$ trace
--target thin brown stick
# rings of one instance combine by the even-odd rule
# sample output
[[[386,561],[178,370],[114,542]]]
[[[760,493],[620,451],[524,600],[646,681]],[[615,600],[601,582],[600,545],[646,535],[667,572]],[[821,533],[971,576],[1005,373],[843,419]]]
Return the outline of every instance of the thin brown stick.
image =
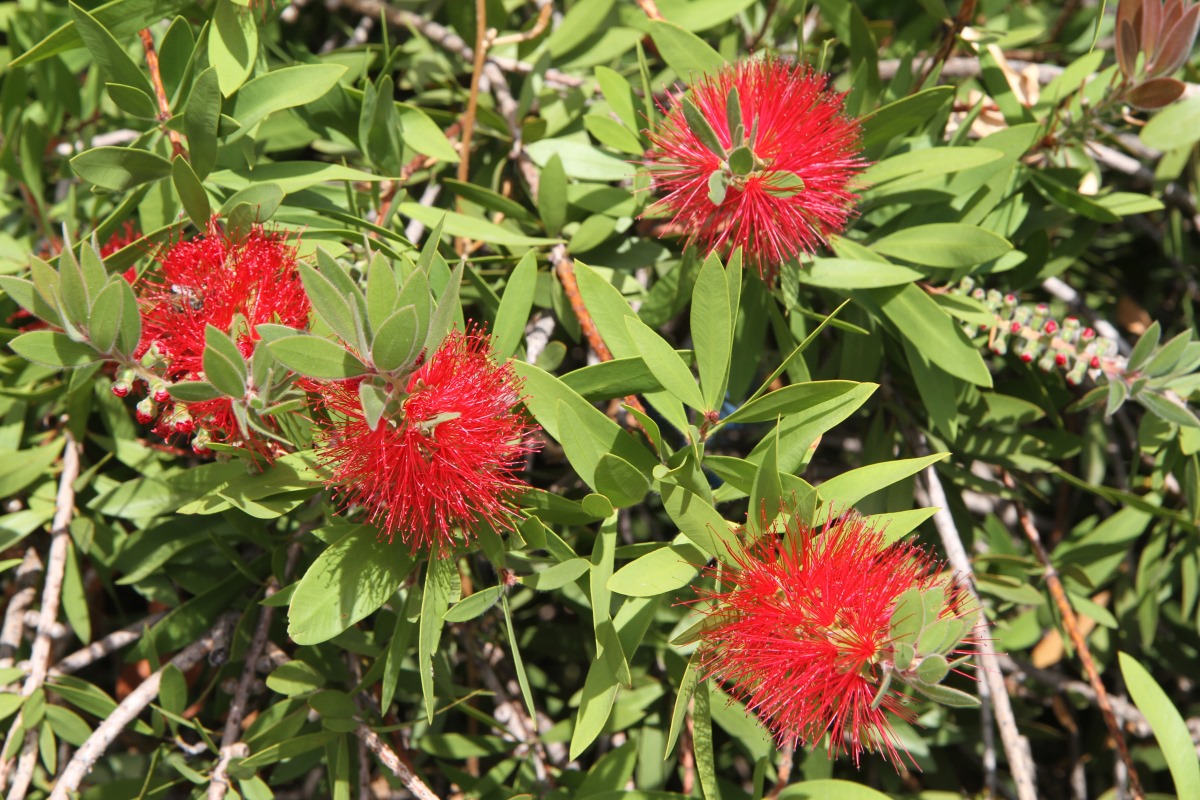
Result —
[[[613,361],[613,355],[603,340],[593,319],[587,309],[580,292],[573,268],[573,259],[566,250],[565,244],[558,244],[551,249],[550,259],[572,309],[580,323],[580,327],[592,349],[602,361]],[[645,408],[636,396],[631,395],[625,398],[626,405],[645,415]]]
[[[509,44],[528,42],[538,37],[546,30],[552,16],[553,4],[547,0],[541,6],[535,24],[530,30],[493,39],[491,43],[492,47]]]
[[[485,64],[488,41],[486,0],[475,0],[476,37],[473,52],[473,65],[467,105],[460,121],[462,130],[459,162],[456,175],[458,181],[464,183],[468,182],[470,167],[471,144],[474,130],[481,81]],[[469,250],[469,240],[459,236],[456,240],[456,251],[460,257],[465,257]],[[458,202],[461,211],[461,197]]]
[[[1041,564],[1047,585],[1061,615],[1065,627],[1096,696],[1096,700],[1120,758],[1126,767],[1130,793],[1135,800],[1143,800],[1144,792],[1121,728],[1117,721],[1106,690],[1097,669],[1086,640],[1079,628],[1078,620],[1067,596],[1060,577],[1041,541],[1040,535],[1027,510],[1020,502],[1013,502],[1024,533]],[[1017,489],[1015,483],[1008,473],[1003,473],[1004,484],[1011,490]]]
[[[43,686],[49,670],[52,644],[52,634],[61,604],[63,583],[70,542],[68,527],[74,513],[75,492],[74,485],[80,470],[80,450],[69,431],[64,431],[65,443],[54,514],[51,530],[51,545],[47,556],[44,582],[36,634],[30,657],[30,670],[20,694],[27,698]],[[23,800],[28,790],[36,760],[39,728],[35,725],[26,732],[8,800]],[[22,729],[23,708],[9,730],[9,738]],[[0,764],[0,790],[4,788],[10,763]],[[3,752],[9,752],[7,740]]]
[[[83,780],[98,760],[122,732],[158,695],[165,666],[152,674],[132,691],[104,720],[78,749],[56,782],[48,800],[68,800],[74,792],[78,791]],[[187,672],[209,653],[226,648],[237,618],[236,612],[225,612],[205,635],[174,656],[168,663],[183,672]]]
[[[475,45],[473,49],[473,68],[467,105],[461,120],[462,131],[460,160],[457,171],[457,179],[461,182],[467,182],[469,175],[469,163],[470,147],[473,136],[479,93],[479,86],[486,58],[487,36],[486,0],[475,0],[476,28]]]
[[[167,612],[158,612],[109,634],[102,639],[92,643],[59,660],[50,670],[50,676],[69,674],[73,673],[137,641],[144,633],[146,629],[160,620]]]
[[[158,121],[162,123],[172,146],[173,156],[186,155],[179,132],[164,125],[171,117],[170,103],[162,79],[159,65],[159,61],[152,35],[148,29],[141,29],[139,35],[143,47],[152,85],[155,93],[159,108]]]
[[[366,746],[403,784],[408,791],[420,800],[440,800],[437,796],[379,736],[364,723],[359,722],[355,730],[356,734]]]

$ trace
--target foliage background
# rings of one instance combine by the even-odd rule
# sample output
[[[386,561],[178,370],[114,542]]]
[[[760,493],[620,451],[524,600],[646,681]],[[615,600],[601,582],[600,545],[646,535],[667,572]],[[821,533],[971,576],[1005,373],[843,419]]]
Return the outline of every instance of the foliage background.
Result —
[[[0,575],[7,603],[0,666],[6,780],[25,770],[31,798],[49,795],[99,724],[149,675],[150,704],[93,760],[84,798],[213,796],[214,773],[244,798],[387,796],[413,790],[412,769],[437,797],[715,796],[817,798],[1019,796],[1030,777],[1044,797],[1112,797],[1130,782],[1067,627],[1085,637],[1143,784],[1151,794],[1200,797],[1197,737],[1200,427],[1184,403],[1195,391],[1196,163],[1200,102],[1195,85],[1165,110],[1139,113],[1118,99],[1112,8],[1076,3],[695,0],[481,3],[498,38],[480,63],[472,55],[481,20],[471,2],[203,3],[131,0],[75,5],[22,0],[2,4],[0,272],[25,278],[32,258],[107,240],[128,221],[146,236],[104,259],[107,272],[152,268],[152,245],[195,234],[214,212],[234,231],[258,221],[295,233],[309,262],[321,248],[364,286],[371,251],[401,272],[425,270],[435,296],[494,333],[498,354],[519,360],[530,412],[545,431],[517,530],[444,561],[417,559],[332,515],[299,424],[293,453],[268,468],[195,458],[142,430],[102,369],[62,370],[77,354],[18,345],[0,361]],[[1033,757],[1024,765],[996,732],[992,704],[956,710],[918,700],[919,724],[901,732],[918,771],[778,750],[753,717],[687,668],[695,570],[762,499],[782,499],[810,521],[851,505],[952,560],[959,540],[1002,656],[970,691],[1002,688]],[[824,258],[784,268],[778,287],[691,250],[650,211],[644,130],[661,114],[645,95],[681,88],[689,75],[765,49],[820,64],[864,123],[867,170],[857,222]],[[1116,342],[1108,368],[1077,389],[1016,335],[1003,356],[987,347],[1009,324],[1004,293],[1060,321],[1072,314]],[[629,394],[649,400],[661,443],[623,433],[611,417]],[[575,304],[581,301],[616,360],[593,364]],[[45,670],[93,641],[111,644],[68,675]],[[5,341],[18,337],[20,284],[5,282]],[[223,737],[224,719],[242,691],[249,725]],[[703,433],[683,405],[720,414],[719,430]],[[315,300],[314,334],[330,338],[334,313]],[[161,90],[148,66],[141,30],[151,35]],[[1055,584],[1080,618],[1065,625]],[[1025,521],[1039,529],[1045,558],[1025,535]],[[301,373],[313,364],[272,350]]]

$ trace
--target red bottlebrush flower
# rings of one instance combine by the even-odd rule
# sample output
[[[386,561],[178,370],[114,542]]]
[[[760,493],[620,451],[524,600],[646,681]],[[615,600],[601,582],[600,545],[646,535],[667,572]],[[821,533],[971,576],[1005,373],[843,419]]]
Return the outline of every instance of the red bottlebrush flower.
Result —
[[[156,254],[160,270],[145,275],[134,285],[142,306],[143,335],[136,357],[140,358],[153,346],[166,363],[164,377],[169,382],[204,379],[205,326],[210,324],[232,336],[244,356],[251,357],[258,337],[254,326],[266,322],[305,328],[311,307],[297,271],[295,247],[288,243],[285,234],[269,232],[258,226],[235,240],[226,235],[214,220],[204,235],[178,242]],[[233,442],[241,440],[229,399],[218,399],[184,404],[196,428],[209,431],[213,441]],[[165,406],[156,430],[166,437],[178,431],[170,421],[172,408]],[[245,320],[235,327],[235,320]]]
[[[939,592],[940,617],[961,617],[962,591],[934,573],[935,564],[922,550],[904,543],[889,545],[882,534],[853,514],[815,530],[790,522],[782,536],[770,532],[733,554],[737,566],[704,570],[717,579],[717,589],[698,592],[711,603],[707,611],[709,623],[700,635],[700,669],[706,676],[718,678],[771,729],[780,745],[814,744],[830,733],[830,755],[849,751],[857,764],[863,750],[881,753],[898,766],[900,746],[889,723],[888,712],[912,722],[913,715],[888,677],[910,668],[910,663],[900,664],[893,646],[893,611],[905,591]]]
[[[654,147],[647,164],[663,197],[660,205],[673,215],[674,226],[688,231],[688,240],[711,249],[741,247],[748,263],[756,267],[763,279],[772,280],[781,263],[802,253],[811,253],[846,228],[856,197],[849,184],[865,165],[859,154],[860,125],[842,113],[843,95],[828,89],[828,79],[802,66],[769,59],[738,62],[698,81],[687,98],[668,110],[660,130],[649,135]]]
[[[448,555],[456,540],[455,528],[467,539],[483,525],[511,529],[510,497],[524,487],[517,475],[533,445],[527,440],[532,427],[516,407],[520,403],[519,384],[508,365],[497,365],[491,360],[489,340],[480,332],[453,332],[408,379],[404,392],[371,431],[360,404],[357,380],[313,385],[330,416],[317,443],[318,456],[331,473],[328,484],[344,507],[360,506],[391,542],[397,535],[415,552],[426,549],[439,556]]]

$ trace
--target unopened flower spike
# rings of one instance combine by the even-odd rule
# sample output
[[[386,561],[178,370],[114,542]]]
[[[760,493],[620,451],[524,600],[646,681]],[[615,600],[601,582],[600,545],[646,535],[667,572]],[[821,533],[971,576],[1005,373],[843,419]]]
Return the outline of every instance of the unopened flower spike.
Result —
[[[780,745],[815,745],[828,735],[830,755],[847,752],[858,762],[863,752],[879,752],[899,767],[902,747],[892,728],[892,716],[911,722],[916,718],[901,689],[906,686],[922,696],[951,705],[972,705],[974,697],[941,684],[971,627],[972,614],[960,585],[936,572],[936,565],[922,550],[904,543],[892,544],[862,517],[849,515],[817,529],[789,519],[782,534],[770,532],[732,553],[735,564],[705,570],[716,582],[716,589],[698,589],[709,622],[700,634],[699,664],[702,674],[719,680],[772,730]]]
[[[664,112],[664,122],[649,135],[654,147],[647,163],[657,188],[664,196],[658,205],[673,217],[673,227],[687,232],[687,240],[711,251],[741,248],[747,260],[767,280],[773,280],[781,264],[801,254],[812,253],[846,228],[857,198],[850,185],[865,165],[860,155],[860,123],[843,114],[843,95],[829,89],[826,77],[776,58],[742,61],[699,79],[688,94]]]

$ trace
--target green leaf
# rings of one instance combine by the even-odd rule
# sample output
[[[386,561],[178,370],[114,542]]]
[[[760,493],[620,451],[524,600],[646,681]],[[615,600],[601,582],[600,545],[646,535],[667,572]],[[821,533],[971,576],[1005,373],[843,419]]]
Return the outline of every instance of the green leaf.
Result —
[[[800,268],[798,278],[801,283],[825,288],[842,289],[879,288],[906,284],[925,278],[924,274],[908,267],[872,261],[838,258],[817,258]]]
[[[567,12],[546,41],[547,50],[557,59],[575,49],[594,37],[603,29],[603,24],[614,6],[614,0],[591,0],[590,2],[573,5]]]
[[[211,324],[205,324],[205,348],[203,354],[203,365],[207,379],[216,388],[226,395],[236,398],[245,397],[248,366],[236,343],[225,333]]]
[[[363,525],[348,526],[338,525],[333,530],[346,532],[322,552],[305,573],[292,595],[288,613],[288,635],[299,645],[313,645],[327,641],[374,612],[391,597],[414,566],[414,561],[404,546],[393,546],[378,540],[378,533],[374,528]]]
[[[299,264],[300,278],[313,309],[329,328],[349,344],[358,344],[361,340],[361,320],[356,316],[350,303],[354,302],[355,298],[342,289],[349,280],[339,263],[331,259],[323,262],[324,269],[319,272],[306,264]]]
[[[955,91],[953,86],[937,86],[905,97],[883,106],[862,118],[861,123],[863,131],[862,146],[864,150],[885,144],[895,137],[903,135],[934,119],[940,110],[953,99]]]
[[[684,117],[688,127],[701,143],[715,155],[723,160],[726,156],[726,151],[717,134],[708,120],[695,104],[691,98],[685,96],[681,102]],[[714,204],[719,204],[719,201],[714,201]]]
[[[445,622],[463,622],[475,619],[493,607],[497,605],[505,590],[505,586],[499,585],[480,590],[456,603],[445,613],[443,618]]]
[[[659,463],[645,448],[611,419],[555,377],[535,366],[524,362],[515,361],[512,368],[524,382],[526,405],[537,421],[549,435],[561,442],[558,414],[559,403],[570,409],[578,420],[583,431],[596,442],[599,452],[610,452],[628,462],[646,475]]]
[[[653,19],[649,24],[649,31],[656,47],[663,59],[674,71],[678,77],[686,81],[693,81],[705,73],[714,73],[726,65],[726,60],[715,50],[696,35],[671,22]]]
[[[254,10],[231,0],[217,0],[208,36],[208,58],[217,75],[221,92],[225,97],[229,97],[243,85],[253,68],[258,52],[258,33]]]
[[[709,555],[691,543],[686,537],[681,535],[667,546],[659,548],[630,562],[614,573],[606,584],[611,591],[628,596],[641,597],[652,597],[683,588],[693,581],[700,566],[709,561]]]
[[[602,453],[595,465],[593,478],[596,491],[607,497],[617,509],[635,505],[643,499],[650,488],[649,480],[627,461],[611,453]]]
[[[928,456],[894,460],[865,466],[839,474],[820,485],[820,494],[830,510],[830,517],[843,513],[847,506],[852,506],[865,497],[916,473],[931,465],[948,457],[950,453],[936,453]]]
[[[1136,395],[1134,399],[1157,416],[1165,421],[1189,428],[1200,427],[1200,419],[1187,406],[1178,404],[1150,390],[1143,390]]]
[[[437,651],[443,628],[443,617],[449,605],[457,601],[461,591],[461,585],[454,558],[434,558],[428,561],[421,607],[418,649],[420,680],[427,720],[433,722],[435,702],[433,687],[433,656]]]
[[[957,323],[919,287],[909,284],[901,287],[867,290],[899,332],[934,363],[949,373],[978,386],[992,387],[991,376],[979,352],[967,338]]]
[[[730,296],[723,269],[718,259],[710,257],[702,266],[693,288],[690,320],[700,384],[703,391],[704,410],[719,411],[724,401],[730,368],[733,340],[733,325],[737,310],[732,308]]]
[[[726,563],[732,563],[731,551],[738,551],[738,539],[731,530],[730,525],[712,505],[694,493],[673,483],[663,482],[661,488],[663,507],[682,533],[708,555]]]
[[[786,787],[778,796],[779,800],[892,800],[889,796],[867,786],[849,781],[833,779],[805,780]]]
[[[173,16],[189,5],[189,0],[112,0],[91,10],[92,16],[112,34],[118,41],[162,20]],[[73,20],[62,25],[12,62],[9,67],[33,63],[81,46],[82,42]]]
[[[237,92],[231,115],[241,126],[227,141],[232,141],[246,134],[260,122],[274,112],[311,103],[321,98],[335,87],[348,68],[337,64],[306,64],[280,68],[255,78],[244,84]]]
[[[1140,138],[1146,146],[1162,151],[1170,151],[1189,147],[1200,139],[1200,97],[1194,97],[1184,102],[1173,105],[1154,115],[1141,131]]]
[[[415,202],[401,202],[396,209],[404,216],[417,220],[430,227],[444,222],[443,229],[446,235],[473,239],[499,245],[522,247],[555,244],[558,240],[539,237],[527,236],[519,232],[484,219],[431,207]]]
[[[153,97],[153,89],[146,74],[127,54],[124,47],[104,25],[86,10],[71,2],[70,7],[71,17],[75,24],[76,31],[96,62],[101,68],[107,81],[117,84],[123,84],[140,91],[147,97]]]
[[[963,171],[984,165],[1001,159],[1004,155],[1001,151],[978,146],[968,147],[941,147],[902,152],[891,156],[873,165],[864,171],[861,179],[874,187],[899,178],[918,176],[923,180],[928,177]],[[875,196],[880,192],[879,188],[871,188],[868,193]]]
[[[288,368],[300,374],[310,377],[332,380],[351,378],[366,374],[369,370],[361,361],[343,347],[326,339],[307,334],[280,337],[267,343],[270,353]]]
[[[561,158],[556,154],[551,156],[542,169],[538,187],[537,206],[547,233],[553,236],[560,233],[565,221],[568,203],[567,196],[567,179]]]
[[[610,107],[624,125],[629,129],[635,131],[639,129],[643,123],[637,114],[633,90],[628,80],[614,70],[604,66],[597,66],[594,71],[598,84],[603,95]]]
[[[642,358],[650,370],[669,393],[693,409],[703,412],[705,408],[704,399],[690,369],[683,360],[669,344],[637,317],[625,317],[626,330]]]
[[[599,735],[610,716],[619,686],[619,682],[609,660],[600,655],[592,662],[585,679],[570,745],[569,756],[572,760],[578,758]]]
[[[289,697],[310,692],[320,688],[325,684],[326,680],[322,673],[307,663],[298,659],[283,663],[266,677],[266,684],[268,688],[275,692]]]
[[[401,140],[409,147],[421,154],[451,164],[456,164],[460,160],[457,152],[440,126],[436,123],[421,109],[407,103],[397,102],[395,105],[399,118]]]
[[[720,800],[721,795],[717,782],[714,744],[712,727],[711,696],[708,680],[698,683],[694,694],[693,713],[693,747],[698,777],[705,800]]]
[[[739,423],[760,422],[772,420],[782,415],[786,417],[817,406],[853,391],[861,384],[851,381],[813,381],[804,383],[789,385],[763,395],[738,409],[722,421],[728,423]]]
[[[579,180],[604,182],[628,179],[634,173],[634,168],[626,161],[607,154],[589,144],[575,140],[565,139],[542,139],[528,145],[525,150],[535,164],[544,169],[552,157],[556,155],[560,158],[567,176]]]
[[[493,350],[498,360],[503,360],[513,356],[522,340],[533,303],[537,282],[537,261],[534,253],[530,252],[525,255],[510,274],[503,292],[493,328]]]
[[[1134,346],[1129,356],[1126,369],[1131,372],[1138,371],[1146,363],[1157,348],[1161,337],[1161,327],[1156,320],[1145,331]]]
[[[406,306],[394,312],[380,327],[374,338],[371,353],[375,367],[384,372],[390,372],[406,369],[414,363],[422,351],[426,332],[420,329],[418,316],[414,306]]]
[[[595,140],[603,144],[626,153],[637,156],[643,156],[645,149],[636,133],[619,122],[600,114],[588,114],[583,117],[585,127]]]
[[[217,139],[221,113],[221,93],[216,68],[210,67],[199,74],[193,83],[184,112],[184,131],[187,137],[189,158],[193,170],[198,179],[202,179],[210,173],[216,161],[218,145]]]
[[[107,83],[105,87],[110,97],[119,108],[126,113],[142,119],[157,119],[159,110],[153,98],[142,90],[138,88],[117,83]]]
[[[769,441],[755,474],[750,494],[750,501],[747,513],[747,532],[756,537],[763,534],[770,529],[775,518],[780,513],[783,499],[783,489],[779,475],[777,455],[778,449],[778,427],[769,436]]]
[[[122,289],[119,284],[125,283],[124,279],[115,279],[107,284],[96,297],[92,304],[88,322],[88,335],[91,343],[99,352],[108,353],[112,351],[119,335],[125,308]]]
[[[93,362],[103,360],[103,355],[90,345],[74,341],[65,334],[57,331],[40,330],[21,334],[8,343],[8,347],[27,360],[48,366],[62,368],[80,367]]]
[[[113,191],[123,191],[150,182],[161,180],[171,175],[171,164],[165,158],[144,150],[112,146],[102,146],[85,151],[70,160],[73,171],[80,177],[96,186]]]
[[[1176,794],[1179,798],[1200,797],[1200,766],[1188,727],[1169,697],[1148,672],[1134,657],[1119,651],[1118,658],[1122,674],[1133,702],[1146,718],[1165,759],[1173,780]]]
[[[574,582],[590,570],[591,564],[588,560],[581,558],[572,558],[541,571],[519,578],[522,584],[539,591],[552,591]]]
[[[950,707],[972,708],[980,705],[979,697],[939,684],[930,684],[914,683],[913,686],[919,693],[940,704]]]
[[[205,230],[212,213],[207,194],[195,172],[184,157],[180,155],[175,157],[172,163],[172,177],[174,186],[184,208],[192,222],[198,229]]]
[[[1000,257],[1012,249],[1012,245],[1002,237],[988,230],[975,226],[956,223],[938,223],[904,228],[877,241],[871,246],[874,251],[914,263],[940,268],[959,268],[987,262]]]

